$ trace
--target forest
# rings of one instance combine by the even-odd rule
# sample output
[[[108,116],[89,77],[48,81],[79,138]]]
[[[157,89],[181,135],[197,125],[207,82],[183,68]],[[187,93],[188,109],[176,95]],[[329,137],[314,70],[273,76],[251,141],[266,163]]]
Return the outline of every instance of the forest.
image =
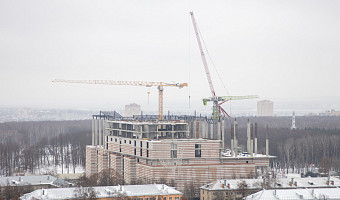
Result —
[[[31,174],[46,174],[44,173],[54,174],[58,168],[61,173],[75,173],[76,167],[85,166],[85,146],[91,142],[91,120],[83,120],[81,121],[52,121],[30,122],[12,122],[0,123],[0,176],[7,176],[26,173]],[[46,171],[46,169],[51,169],[50,171]]]
[[[10,122],[0,123],[0,176],[7,176],[21,174],[33,174],[76,173],[78,168],[82,172],[85,167],[85,146],[91,143],[91,120],[79,120],[77,121],[51,121],[29,122]],[[291,169],[298,173],[302,173],[302,170],[310,170],[309,167],[318,167],[329,170],[340,171],[340,117],[297,117],[297,130],[290,130],[290,117],[254,117],[249,119],[251,123],[258,123],[258,152],[265,154],[265,127],[268,123],[269,142],[269,154],[277,157],[271,161],[271,165],[276,169],[282,169],[286,170]],[[240,146],[244,148],[246,141],[246,123],[248,118],[237,118],[239,126],[238,130]],[[230,146],[230,126],[225,126],[226,144]]]

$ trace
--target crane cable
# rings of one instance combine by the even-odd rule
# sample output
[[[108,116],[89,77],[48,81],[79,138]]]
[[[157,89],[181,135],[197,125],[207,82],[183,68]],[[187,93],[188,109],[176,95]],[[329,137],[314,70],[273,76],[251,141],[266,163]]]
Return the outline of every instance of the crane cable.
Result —
[[[197,24],[196,24],[200,37],[203,43],[205,49],[209,58],[209,59],[211,62],[214,68],[214,69],[218,76],[224,88],[224,89],[229,96],[230,96],[230,95],[220,75],[210,55],[204,40],[202,36],[199,28]],[[230,105],[230,115],[231,113],[231,101],[229,101]]]

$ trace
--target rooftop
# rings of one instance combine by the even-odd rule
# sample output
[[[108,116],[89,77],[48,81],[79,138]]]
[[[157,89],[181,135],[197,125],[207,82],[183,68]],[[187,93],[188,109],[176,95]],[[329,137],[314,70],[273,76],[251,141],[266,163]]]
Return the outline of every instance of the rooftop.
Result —
[[[285,189],[267,190],[263,190],[251,195],[248,196],[244,199],[255,200],[259,199],[264,200],[283,200],[291,199],[289,200],[300,199],[310,200],[319,199],[340,199],[340,188],[317,188],[313,189]]]
[[[0,186],[7,186],[8,184],[11,186],[16,186],[35,185],[53,185],[57,187],[60,186],[66,187],[71,186],[70,183],[62,179],[60,179],[50,175],[38,175],[34,176],[16,176],[0,177]]]
[[[329,182],[327,185],[328,178],[326,177],[308,177],[304,178],[285,178],[277,179],[272,187],[280,189],[281,188],[317,188],[329,188],[340,187],[340,179],[336,177],[331,177]],[[250,189],[262,188],[263,179],[227,179],[225,180],[218,180],[212,183],[200,187],[201,189],[210,190],[233,190],[238,188],[238,183],[239,183],[244,180],[247,184]],[[293,184],[296,182],[296,185]],[[293,181],[294,183],[291,182]]]
[[[182,193],[178,191],[173,188],[163,184],[151,184],[149,185],[135,185],[113,186],[109,186],[93,187],[97,197],[99,198],[116,197],[122,195],[131,197],[136,196],[165,195],[182,195]],[[51,189],[42,189],[36,190],[21,197],[22,200],[28,200],[39,199],[43,200],[54,199],[76,199],[76,195],[79,188],[55,188]]]

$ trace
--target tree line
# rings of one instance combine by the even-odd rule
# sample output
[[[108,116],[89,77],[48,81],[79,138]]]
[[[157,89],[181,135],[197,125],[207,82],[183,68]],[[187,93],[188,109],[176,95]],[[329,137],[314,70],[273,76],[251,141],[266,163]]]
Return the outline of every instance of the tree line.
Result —
[[[10,176],[15,174],[28,173],[34,174],[39,169],[49,166],[61,168],[63,173],[68,172],[75,172],[75,167],[80,165],[84,167],[86,158],[85,153],[85,146],[91,142],[91,124],[89,120],[84,120],[82,121],[70,121],[52,122],[48,121],[44,122],[12,122],[0,124],[0,176]]]

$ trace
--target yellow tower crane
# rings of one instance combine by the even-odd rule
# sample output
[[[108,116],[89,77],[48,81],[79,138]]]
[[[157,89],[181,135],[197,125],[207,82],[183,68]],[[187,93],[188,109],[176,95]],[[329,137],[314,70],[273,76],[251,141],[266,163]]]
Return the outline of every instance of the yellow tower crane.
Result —
[[[166,87],[168,86],[182,88],[189,85],[186,83],[172,83],[158,82],[138,81],[123,81],[103,80],[70,80],[56,79],[51,82],[60,82],[73,83],[92,84],[114,85],[124,85],[137,86],[141,86],[150,87],[157,86],[159,93],[159,108],[158,106],[159,113],[159,118],[158,116],[159,121],[163,120],[163,94],[164,88],[162,87]]]

